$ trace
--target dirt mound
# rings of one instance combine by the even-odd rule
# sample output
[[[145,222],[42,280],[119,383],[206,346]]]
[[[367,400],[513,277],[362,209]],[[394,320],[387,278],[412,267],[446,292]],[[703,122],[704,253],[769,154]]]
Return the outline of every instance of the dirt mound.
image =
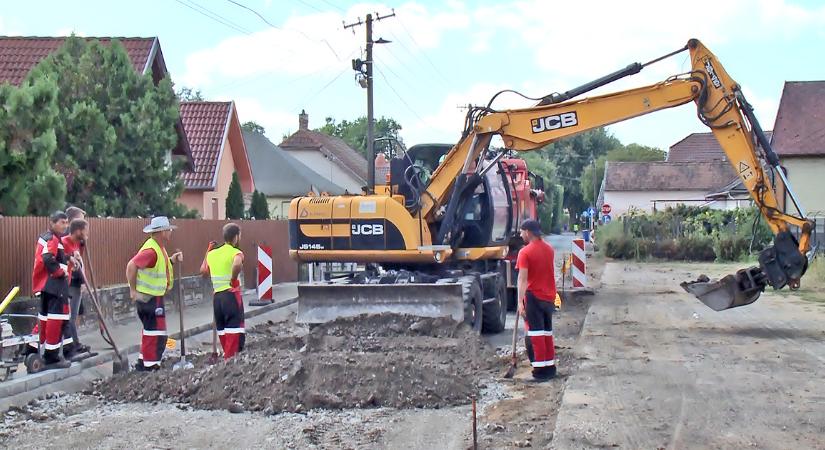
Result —
[[[399,315],[384,314],[345,319],[316,326],[303,336],[296,336],[283,324],[258,327],[248,332],[246,351],[228,363],[208,367],[204,356],[194,358],[195,369],[175,372],[167,367],[155,373],[130,373],[114,377],[95,388],[109,400],[132,402],[179,402],[203,409],[227,409],[231,411],[298,412],[317,408],[338,409],[382,406],[400,408],[424,407],[431,408],[468,403],[477,392],[479,377],[498,366],[494,351],[467,327],[447,319],[433,319]]]

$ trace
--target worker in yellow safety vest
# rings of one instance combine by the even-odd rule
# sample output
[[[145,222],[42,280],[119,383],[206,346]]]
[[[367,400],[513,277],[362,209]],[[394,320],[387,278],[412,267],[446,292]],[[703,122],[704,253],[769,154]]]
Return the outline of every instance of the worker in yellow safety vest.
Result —
[[[223,228],[223,234],[224,244],[213,248],[215,243],[210,243],[209,249],[201,267],[201,275],[210,277],[213,286],[214,296],[213,310],[216,329],[224,354],[224,360],[228,359],[243,350],[245,341],[244,314],[243,302],[240,290],[240,283],[238,279],[242,269],[244,256],[242,251],[238,248],[241,236],[241,230],[238,224],[228,223]]]
[[[142,322],[141,347],[135,370],[140,371],[156,370],[160,368],[160,364],[167,342],[166,313],[163,297],[173,286],[173,262],[183,262],[183,252],[174,253],[171,257],[167,255],[166,247],[170,242],[172,230],[178,227],[171,225],[167,217],[157,216],[142,231],[150,235],[138,252],[127,264],[126,275],[130,291],[130,298],[135,302],[138,316]]]

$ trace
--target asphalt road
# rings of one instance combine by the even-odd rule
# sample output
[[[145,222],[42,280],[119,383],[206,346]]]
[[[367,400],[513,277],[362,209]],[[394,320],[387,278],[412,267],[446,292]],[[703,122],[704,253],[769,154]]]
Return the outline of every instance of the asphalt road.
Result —
[[[606,265],[601,288],[594,298],[575,351],[580,367],[569,379],[556,424],[553,448],[646,448],[679,449],[700,448],[825,449],[825,330],[825,309],[822,305],[768,292],[753,305],[715,313],[678,287],[678,283],[714,267],[710,265],[611,263]]]

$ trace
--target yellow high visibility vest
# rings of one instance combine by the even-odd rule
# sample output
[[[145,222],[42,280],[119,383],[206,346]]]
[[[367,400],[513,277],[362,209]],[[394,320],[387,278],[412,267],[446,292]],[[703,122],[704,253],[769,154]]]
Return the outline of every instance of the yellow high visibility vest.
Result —
[[[209,267],[210,275],[214,291],[216,293],[231,289],[231,284],[232,268],[234,257],[242,251],[227,243],[219,247],[208,252],[207,257],[207,263]]]
[[[153,268],[138,269],[137,276],[136,288],[138,292],[153,296],[163,296],[171,286],[170,280],[173,280],[173,270],[172,265],[165,253],[154,239],[150,237],[139,250],[152,249],[156,252],[157,258],[157,262]]]

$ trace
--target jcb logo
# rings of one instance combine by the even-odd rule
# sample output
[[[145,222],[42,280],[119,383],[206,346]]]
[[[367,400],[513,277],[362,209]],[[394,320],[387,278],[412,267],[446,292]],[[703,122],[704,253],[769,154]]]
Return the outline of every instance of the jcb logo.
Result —
[[[351,224],[351,235],[384,235],[384,224]]]
[[[721,88],[722,84],[719,77],[714,68],[709,58],[708,60],[705,61],[705,69],[709,76],[710,76],[712,85],[717,89]]]
[[[578,125],[577,115],[575,111],[568,112],[536,119],[532,119],[531,124],[533,133],[538,133],[557,129],[570,127]]]

